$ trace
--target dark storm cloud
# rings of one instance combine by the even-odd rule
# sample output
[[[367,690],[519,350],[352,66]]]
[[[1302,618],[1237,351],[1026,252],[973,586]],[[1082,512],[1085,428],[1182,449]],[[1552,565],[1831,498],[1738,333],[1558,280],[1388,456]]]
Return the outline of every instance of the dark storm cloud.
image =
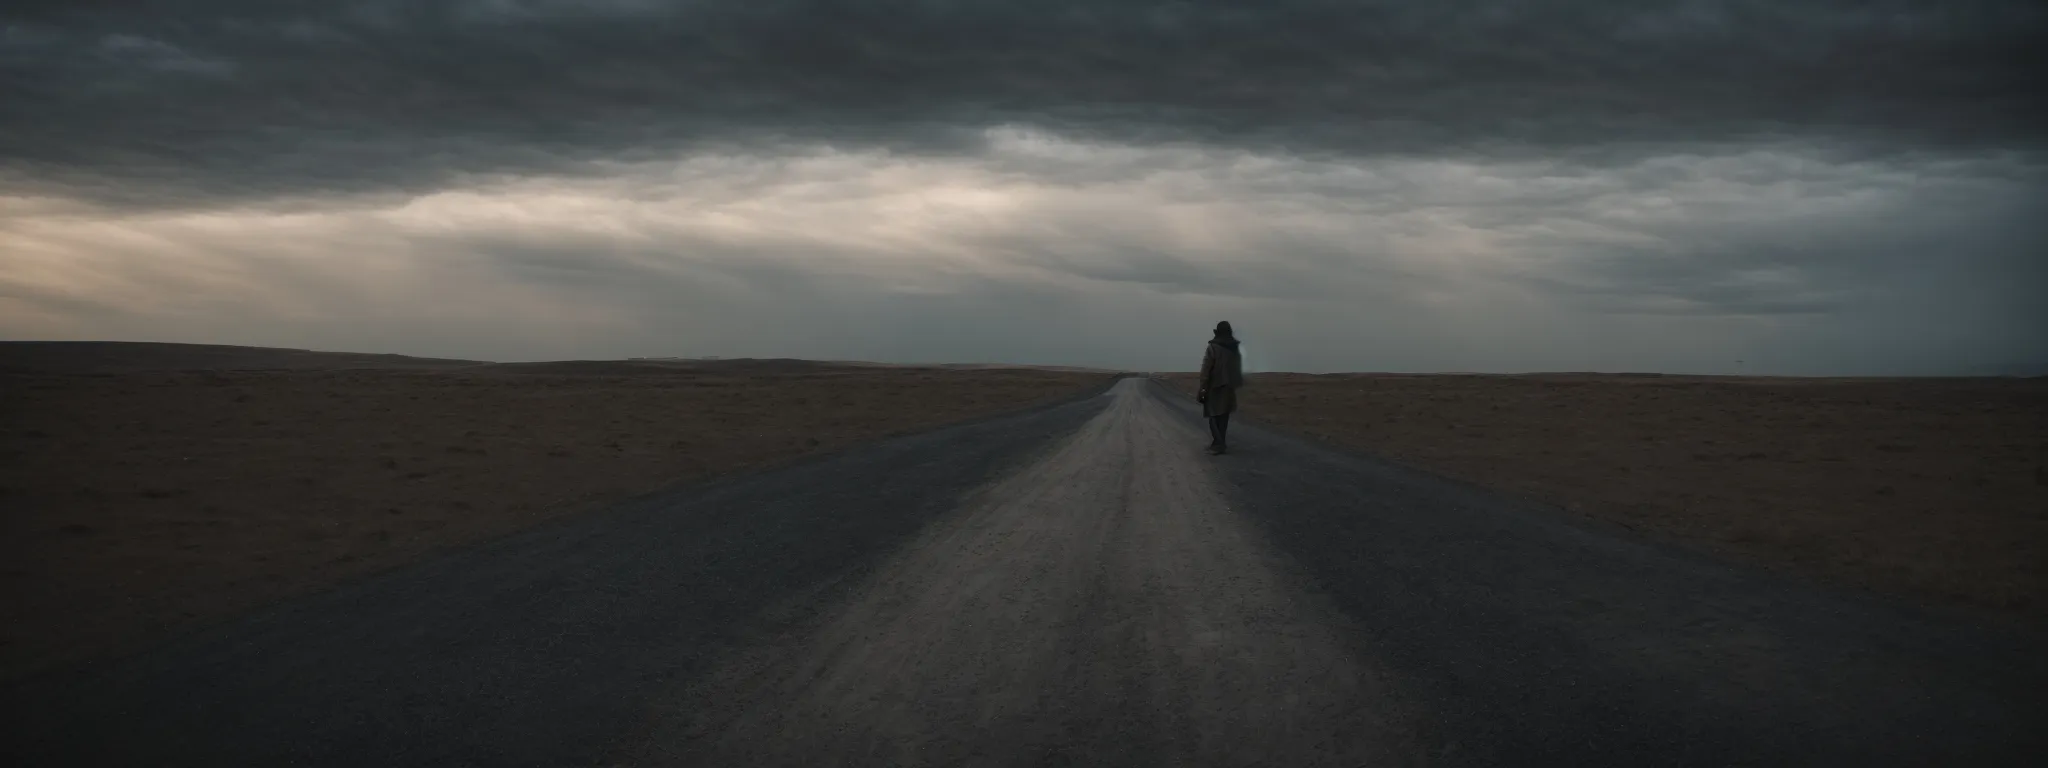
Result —
[[[1935,148],[2039,150],[2048,111],[2030,73],[2041,71],[2048,12],[2030,0],[1883,2],[1749,0],[1442,3],[1285,0],[1251,3],[1078,0],[920,2],[567,0],[66,2],[13,2],[0,15],[0,182],[16,189],[148,206],[419,189],[460,182],[466,175],[577,172],[585,162],[656,157],[693,149],[815,143],[916,153],[975,153],[986,127],[1022,124],[1085,139],[1141,144],[1177,142],[1306,155],[1551,156],[1610,163],[1621,148],[1786,140],[1880,154]]]

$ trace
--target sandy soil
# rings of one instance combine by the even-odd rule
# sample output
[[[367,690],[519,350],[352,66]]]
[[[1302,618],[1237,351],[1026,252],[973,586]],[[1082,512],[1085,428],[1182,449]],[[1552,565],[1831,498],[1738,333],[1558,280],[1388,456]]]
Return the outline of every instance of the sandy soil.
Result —
[[[1574,375],[1509,376],[1261,374],[1242,395],[1243,417],[1466,480],[1548,501],[1574,513],[1693,547],[1842,584],[2034,621],[2048,618],[2048,379],[1803,379]],[[1169,376],[1185,390],[1192,376]]]
[[[1019,764],[1324,765],[1386,764],[1408,746],[1388,688],[1329,628],[1342,620],[1302,593],[1302,584],[1228,505],[1212,477],[1195,422],[1170,413],[1143,379],[1126,379],[1112,392],[1109,408],[1043,458],[972,497],[963,510],[933,526],[852,591],[856,597],[817,625],[747,650],[675,708],[692,714],[677,732],[658,734],[636,764],[814,766],[824,755],[844,765],[1015,765]]]
[[[1099,374],[1021,370],[952,371],[908,368],[852,368],[729,361],[703,369],[599,363],[506,366],[283,351],[285,356],[210,351],[184,360],[150,344],[146,356],[126,362],[104,348],[61,358],[16,355],[21,345],[1,345],[0,434],[0,500],[7,510],[0,553],[0,678],[127,648],[278,598],[681,482],[749,469],[1079,393],[1107,381]],[[142,366],[272,368],[268,370],[141,371]],[[363,369],[364,359],[404,369]]]

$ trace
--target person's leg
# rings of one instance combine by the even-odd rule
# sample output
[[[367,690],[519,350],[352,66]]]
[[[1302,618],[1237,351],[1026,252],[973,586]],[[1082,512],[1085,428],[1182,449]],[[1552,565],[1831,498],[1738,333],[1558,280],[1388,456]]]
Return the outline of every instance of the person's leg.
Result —
[[[1216,417],[1216,442],[1219,447],[1227,447],[1227,433],[1230,416],[1230,414],[1226,413]]]
[[[1209,416],[1205,418],[1211,437],[1211,447],[1221,444],[1222,436],[1219,427],[1218,418],[1214,416]]]

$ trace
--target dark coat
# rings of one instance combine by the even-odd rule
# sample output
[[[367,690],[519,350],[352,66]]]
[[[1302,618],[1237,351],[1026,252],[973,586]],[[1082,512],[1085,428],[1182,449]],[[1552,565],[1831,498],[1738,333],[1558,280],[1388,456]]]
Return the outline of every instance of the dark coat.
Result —
[[[1236,339],[1226,338],[1211,339],[1207,346],[1198,381],[1198,395],[1203,401],[1205,416],[1228,415],[1236,410],[1237,392],[1244,384],[1241,357]]]

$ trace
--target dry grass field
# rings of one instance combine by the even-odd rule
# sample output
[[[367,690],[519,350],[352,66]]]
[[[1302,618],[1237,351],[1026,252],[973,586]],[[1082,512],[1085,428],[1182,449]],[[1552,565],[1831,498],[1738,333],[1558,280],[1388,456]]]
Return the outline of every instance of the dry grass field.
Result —
[[[1261,375],[1242,394],[1243,417],[1464,480],[1547,501],[1575,514],[1688,546],[1832,582],[2032,622],[2048,617],[2048,379],[1806,379],[1606,375]],[[1185,390],[1192,376],[1169,376]]]
[[[0,557],[0,678],[135,646],[256,605],[561,516],[590,510],[675,483],[757,468],[882,438],[1068,397],[1106,384],[1107,374],[1019,369],[960,370],[835,366],[794,361],[730,361],[694,366],[594,362],[510,365],[207,347],[181,359],[172,345],[141,345],[125,353],[85,345],[69,356],[31,345],[0,344],[0,461],[0,503],[6,510]]]

